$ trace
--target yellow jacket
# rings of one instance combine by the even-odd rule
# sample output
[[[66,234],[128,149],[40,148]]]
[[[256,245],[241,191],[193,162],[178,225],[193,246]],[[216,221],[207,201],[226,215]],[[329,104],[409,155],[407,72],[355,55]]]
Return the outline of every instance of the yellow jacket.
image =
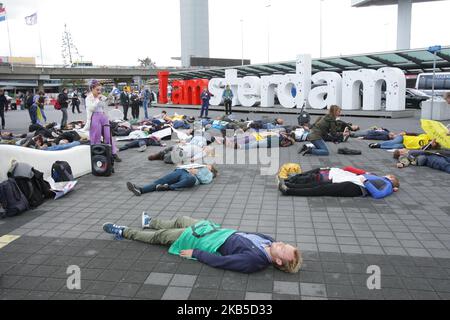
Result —
[[[405,135],[403,138],[403,143],[406,149],[413,150],[419,150],[423,147],[430,143],[432,139],[426,134],[422,134],[418,136],[409,136]]]
[[[280,169],[278,177],[281,179],[288,179],[290,174],[291,175],[294,174],[298,174],[302,173],[302,170],[300,165],[298,164],[292,163],[288,163],[284,165],[280,168]]]

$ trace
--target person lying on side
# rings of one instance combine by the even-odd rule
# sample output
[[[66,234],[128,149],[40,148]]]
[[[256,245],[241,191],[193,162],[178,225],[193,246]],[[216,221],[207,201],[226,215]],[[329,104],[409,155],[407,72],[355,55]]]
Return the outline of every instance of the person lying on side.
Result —
[[[320,196],[343,197],[359,197],[370,196],[376,199],[382,199],[398,191],[400,185],[399,180],[396,176],[392,175],[381,177],[367,172],[363,170],[350,167],[347,167],[341,170],[333,168],[317,169],[294,176],[284,181],[280,181],[279,188],[283,195],[303,196],[308,197]]]
[[[289,273],[297,273],[302,266],[302,255],[298,248],[282,242],[276,242],[272,237],[262,234],[242,232],[234,229],[226,229],[215,223],[207,220],[198,220],[188,217],[181,217],[174,220],[166,221],[150,217],[145,211],[142,215],[142,229],[150,229],[150,231],[143,231],[109,223],[103,225],[103,229],[106,233],[114,235],[116,240],[126,239],[156,245],[163,245],[170,246],[168,253],[187,259],[196,260],[209,266],[226,270],[245,273],[252,273],[261,271],[272,265],[279,270]]]
[[[450,150],[444,150],[437,152],[414,150],[401,149],[394,152],[394,159],[398,159],[397,168],[403,168],[407,167],[411,165],[416,166],[426,166],[430,168],[442,171],[450,174]]]
[[[194,167],[190,169],[178,168],[171,173],[143,187],[139,187],[129,182],[127,183],[127,187],[134,195],[139,196],[148,193],[158,191],[171,191],[180,190],[193,187],[199,185],[203,185],[210,184],[217,176],[218,172],[215,166],[211,165],[206,166],[200,166],[196,168]]]

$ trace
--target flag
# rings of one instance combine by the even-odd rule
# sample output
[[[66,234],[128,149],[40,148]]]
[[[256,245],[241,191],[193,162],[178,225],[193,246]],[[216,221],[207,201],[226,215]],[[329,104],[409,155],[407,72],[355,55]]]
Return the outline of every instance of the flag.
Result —
[[[26,24],[29,25],[33,25],[37,24],[37,13],[33,13],[35,14],[25,17]]]
[[[6,19],[6,10],[3,6],[3,3],[0,3],[0,22],[5,21]]]

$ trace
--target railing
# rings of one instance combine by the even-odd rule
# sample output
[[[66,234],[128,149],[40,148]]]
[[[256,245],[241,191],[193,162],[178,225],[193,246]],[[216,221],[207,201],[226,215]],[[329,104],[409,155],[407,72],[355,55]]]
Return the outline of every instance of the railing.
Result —
[[[187,68],[177,67],[156,67],[156,68],[136,66],[117,66],[105,65],[87,66],[89,67],[83,66],[83,67],[63,65],[40,65],[38,64],[34,65],[26,64],[22,64],[0,63],[0,67],[4,66],[11,67],[17,67],[49,69],[55,69],[59,68],[64,69],[121,69],[144,70],[149,70],[147,71],[156,70],[184,70]]]

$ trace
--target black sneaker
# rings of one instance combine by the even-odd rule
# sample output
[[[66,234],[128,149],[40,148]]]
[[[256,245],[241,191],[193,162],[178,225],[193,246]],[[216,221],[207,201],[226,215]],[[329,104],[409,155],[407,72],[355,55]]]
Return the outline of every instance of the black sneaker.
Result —
[[[298,154],[300,154],[306,151],[307,151],[308,148],[306,144],[305,144],[302,146],[303,147],[298,150]]]
[[[165,191],[169,191],[170,189],[168,184],[160,185],[162,184],[156,186],[156,191],[161,192]]]
[[[369,148],[373,149],[377,149],[381,148],[381,145],[378,143],[371,143],[370,145],[369,143]]]
[[[114,161],[119,163],[122,162],[122,159],[120,158],[119,157],[116,153],[114,156],[113,154]]]
[[[310,155],[312,155],[312,152],[313,148],[309,147],[308,146],[306,150],[303,154],[303,156]]]
[[[142,195],[142,191],[133,184],[131,182],[127,182],[127,186],[128,190],[129,190],[136,196],[140,196]]]

